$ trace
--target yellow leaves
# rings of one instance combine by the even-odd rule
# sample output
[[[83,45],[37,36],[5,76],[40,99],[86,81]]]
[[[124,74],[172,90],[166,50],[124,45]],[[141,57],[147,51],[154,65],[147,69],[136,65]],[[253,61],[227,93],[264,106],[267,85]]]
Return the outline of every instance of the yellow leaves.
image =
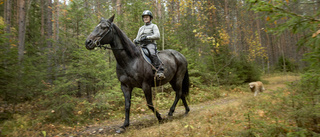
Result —
[[[263,29],[263,31],[267,32],[268,30],[267,29]]]
[[[179,23],[176,23],[173,25],[177,28],[181,26],[183,24]]]
[[[289,4],[289,0],[286,0],[287,4]]]
[[[1,26],[5,24],[4,21],[3,17],[0,16],[0,24]]]
[[[202,52],[199,48],[198,52],[199,58],[201,56],[203,51]]]
[[[314,33],[313,34],[312,36],[313,38],[320,34],[320,29]]]
[[[257,112],[260,117],[264,117],[265,116],[265,112],[262,110],[258,110]]]
[[[78,113],[77,111],[78,115],[82,115],[82,111],[78,111]]]
[[[269,21],[270,19],[269,15],[266,19],[266,21]]]
[[[190,128],[192,129],[195,128],[191,125],[185,125],[184,128]]]
[[[246,40],[249,45],[249,51],[248,49],[249,53],[248,60],[251,61],[255,60],[258,57],[265,58],[263,59],[268,59],[268,54],[267,56],[266,48],[264,47],[262,47],[259,37],[258,33],[256,31],[255,34],[248,38]]]
[[[46,131],[41,131],[41,133],[42,133],[44,137],[46,137]]]
[[[216,7],[213,5],[209,7],[209,10],[216,10]]]

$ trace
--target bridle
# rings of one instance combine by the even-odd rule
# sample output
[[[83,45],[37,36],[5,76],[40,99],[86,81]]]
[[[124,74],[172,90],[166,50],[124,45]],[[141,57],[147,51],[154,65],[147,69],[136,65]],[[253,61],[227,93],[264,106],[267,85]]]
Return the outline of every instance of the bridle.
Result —
[[[113,48],[102,45],[101,45],[100,41],[108,34],[110,33],[108,32],[111,32],[113,28],[112,29],[113,23],[108,21],[107,20],[108,24],[107,26],[108,30],[106,31],[104,31],[99,34],[99,36],[101,36],[98,40],[94,41],[94,44],[98,47],[106,49],[115,50],[124,50],[122,49]]]

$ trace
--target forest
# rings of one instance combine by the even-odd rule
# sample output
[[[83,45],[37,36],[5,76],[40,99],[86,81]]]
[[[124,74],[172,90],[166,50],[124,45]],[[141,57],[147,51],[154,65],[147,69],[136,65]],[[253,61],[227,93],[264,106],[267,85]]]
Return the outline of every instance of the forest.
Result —
[[[286,83],[288,95],[279,94],[276,103],[280,103],[278,110],[284,110],[280,112],[268,111],[277,122],[271,124],[257,120],[252,122],[252,126],[236,133],[223,132],[223,134],[205,133],[200,135],[222,136],[319,136],[320,130],[320,0],[0,0],[0,136],[57,136],[74,133],[76,127],[82,127],[105,121],[124,118],[124,99],[116,72],[116,60],[111,50],[100,48],[88,51],[85,46],[85,40],[98,24],[101,18],[108,18],[115,14],[114,22],[131,40],[135,38],[140,27],[144,24],[141,15],[144,10],[150,10],[154,17],[151,22],[158,25],[161,37],[157,42],[158,50],[173,49],[178,51],[187,57],[190,80],[190,104],[197,104],[222,98],[227,94],[246,92],[251,95],[248,86],[248,82],[261,81],[267,84],[272,82],[263,79],[267,76],[275,76],[292,75],[299,76],[298,80]],[[154,101],[159,109],[169,109],[174,99],[174,93],[168,84],[154,89]],[[153,114],[146,106],[143,90],[136,88],[133,92],[131,111],[133,116],[141,114]],[[183,127],[193,136],[198,136],[190,131],[196,128],[187,124]],[[273,104],[266,100],[262,104],[267,108]],[[252,111],[245,113],[247,123]],[[267,131],[259,131],[259,126],[264,127]],[[163,136],[172,136],[172,134],[167,134]]]

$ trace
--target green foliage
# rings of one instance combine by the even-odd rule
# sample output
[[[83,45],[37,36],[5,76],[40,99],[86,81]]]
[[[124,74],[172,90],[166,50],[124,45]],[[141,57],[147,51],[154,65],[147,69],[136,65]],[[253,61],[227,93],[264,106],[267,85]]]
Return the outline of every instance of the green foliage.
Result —
[[[3,130],[2,131],[1,135],[18,136],[22,133],[28,130],[28,128],[31,124],[31,120],[32,121],[28,115],[24,115],[16,114],[12,117],[14,117],[15,121],[5,121],[3,125],[4,125],[1,130]]]
[[[279,56],[281,57],[279,58],[276,66],[276,70],[280,71],[289,72],[296,72],[298,68],[298,66],[295,62],[288,59],[289,58],[284,58],[283,56]]]
[[[220,48],[220,53],[218,54],[214,54],[213,57],[208,58],[210,64],[207,65],[207,69],[210,70],[210,75],[202,75],[203,82],[206,82],[204,81],[215,83],[214,85],[231,85],[236,84],[238,85],[246,82],[250,82],[260,80],[260,77],[262,74],[260,70],[261,68],[262,67],[258,66],[253,62],[248,61],[247,57],[242,55],[232,55],[227,48]]]
[[[237,73],[239,78],[242,81],[238,84],[243,83],[244,83],[256,81],[260,80],[262,75],[261,67],[256,64],[255,62],[250,62],[245,60],[245,59],[241,59],[236,62],[235,61],[235,65],[231,67],[237,68],[236,69],[235,73]]]
[[[276,34],[280,34],[287,30],[289,30],[295,33],[306,33],[305,37],[299,41],[299,47],[306,47],[310,48],[312,52],[305,54],[305,59],[310,65],[307,70],[303,75],[301,80],[296,84],[291,84],[291,92],[288,93],[291,95],[283,99],[286,103],[287,100],[289,103],[285,105],[292,107],[290,111],[289,110],[290,117],[294,118],[298,127],[301,128],[297,132],[291,133],[290,132],[289,136],[301,135],[306,136],[310,135],[310,132],[320,132],[319,123],[320,116],[319,107],[319,89],[320,81],[319,77],[320,68],[319,63],[320,51],[319,53],[320,37],[318,32],[319,30],[319,26],[320,20],[317,18],[320,12],[316,13],[307,13],[303,15],[300,15],[294,12],[289,8],[290,4],[294,5],[296,1],[291,2],[287,1],[275,1],[274,3],[270,3],[260,0],[256,1],[248,1],[252,7],[253,10],[266,12],[271,18],[270,22],[275,22],[277,21],[282,23],[276,25],[271,31]],[[278,63],[278,68],[287,71],[293,71],[296,69],[296,65],[291,61],[284,57],[280,57]]]
[[[320,89],[320,76],[318,72],[318,74],[314,74],[314,73],[310,71],[302,75],[302,79],[298,83],[294,83],[290,85],[292,92],[293,96],[289,96],[290,101],[292,109],[290,113],[291,117],[295,118],[295,119],[297,123],[298,127],[305,129],[311,129],[316,132],[320,132],[320,129],[318,124],[320,121],[320,113],[319,109],[320,105],[319,106],[320,95],[319,97],[320,92],[319,87]]]
[[[51,123],[52,122],[62,122],[67,124],[71,124],[75,122],[76,122],[77,118],[74,114],[74,109],[76,104],[75,100],[71,97],[67,95],[63,95],[53,100],[48,102],[49,103],[48,106],[49,108],[50,106],[51,110],[49,109],[45,112],[50,115],[47,115],[45,120]]]
[[[39,1],[31,1],[27,19],[25,51],[23,62],[19,65],[18,58],[18,48],[14,23],[10,35],[4,32],[5,24],[0,16],[0,103],[17,104],[29,101],[38,102],[39,111],[34,110],[40,114],[32,115],[32,120],[30,114],[21,115],[14,111],[6,111],[0,115],[1,122],[4,122],[6,133],[16,127],[15,131],[27,131],[25,127],[34,125],[25,121],[34,121],[41,123],[57,123],[73,125],[80,123],[85,123],[98,119],[106,119],[123,116],[124,100],[115,71],[116,63],[111,52],[98,49],[91,51],[85,50],[84,43],[86,38],[97,24],[101,17],[108,18],[116,11],[111,1],[104,2],[92,0],[73,0],[65,5],[60,2],[59,25],[59,38],[48,38],[40,33],[42,8]],[[248,57],[230,52],[230,41],[233,37],[229,36],[225,23],[222,19],[230,13],[224,12],[218,12],[219,5],[214,5],[208,1],[201,1],[194,3],[180,0],[181,8],[174,11],[169,11],[170,6],[177,8],[176,1],[161,1],[162,6],[166,6],[162,12],[161,18],[155,16],[153,23],[157,24],[165,41],[165,49],[175,49],[185,55],[188,60],[191,85],[191,99],[193,103],[202,102],[219,98],[222,94],[218,86],[223,85],[239,85],[243,83],[260,80],[261,68],[253,62],[247,61]],[[299,88],[299,97],[283,100],[293,100],[296,104],[289,116],[293,117],[299,117],[298,121],[302,121],[301,130],[287,135],[305,134],[305,128],[314,128],[313,120],[319,117],[319,112],[311,110],[320,108],[317,101],[314,106],[307,102],[319,99],[312,91],[318,94],[317,86],[310,84],[320,82],[314,78],[314,74],[319,74],[320,36],[315,33],[319,28],[316,16],[300,15],[284,11],[293,5],[286,5],[286,1],[275,0],[276,6],[266,1],[252,1],[251,7],[257,11],[267,11],[271,22],[277,22],[277,28],[267,30],[279,34],[290,28],[293,33],[303,33],[307,39],[300,41],[300,47],[309,47],[312,51],[304,57],[310,63],[309,72],[305,77],[306,87],[302,83]],[[158,11],[154,3],[140,0],[123,0],[121,6],[122,10],[120,15],[116,15],[115,22],[131,39],[135,38],[138,29],[142,25],[141,14],[143,10],[148,9],[152,11]],[[142,90],[134,90],[132,101],[133,112],[142,113],[143,106],[147,108]],[[155,94],[156,102],[159,108],[167,108],[173,104],[174,92]],[[282,125],[275,125],[265,126],[253,119],[252,123],[271,131],[265,135],[274,136],[284,133]],[[285,59],[288,71],[294,71],[297,65],[292,61]],[[255,132],[263,132],[257,128],[249,131],[243,135],[251,135]],[[53,43],[50,49],[45,43],[49,41]],[[158,49],[161,49],[162,40],[158,40]],[[260,41],[256,34],[254,42]],[[283,62],[279,59],[280,69]],[[193,35],[194,31],[202,33]],[[53,22],[58,20],[53,16]],[[168,91],[173,89],[165,87]],[[214,22],[219,22],[216,27]],[[236,24],[242,28],[242,24]],[[42,132],[44,136],[48,132]],[[195,8],[197,4],[200,8]],[[232,18],[228,17],[232,23]],[[13,121],[3,121],[9,119]],[[233,14],[242,14],[237,12]],[[235,1],[231,2],[236,5]]]

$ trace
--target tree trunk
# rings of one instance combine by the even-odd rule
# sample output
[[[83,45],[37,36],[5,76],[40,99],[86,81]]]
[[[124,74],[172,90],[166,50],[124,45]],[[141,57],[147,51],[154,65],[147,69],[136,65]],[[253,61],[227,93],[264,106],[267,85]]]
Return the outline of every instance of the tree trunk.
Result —
[[[4,4],[5,8],[4,6],[4,18],[6,26],[4,31],[9,34],[11,31],[10,32],[11,24],[11,12],[12,2],[10,0],[6,0]],[[7,36],[8,39],[11,37]]]
[[[47,6],[46,5],[46,1],[42,0],[40,0],[41,12],[41,28],[40,26],[41,36],[44,37],[45,35],[45,17],[46,13],[45,10]]]
[[[157,6],[156,4],[157,10],[157,16],[159,20],[160,23],[161,19],[161,15],[162,17],[161,8],[161,0],[156,0],[156,2]]]
[[[176,12],[177,16],[176,21],[175,23],[179,23],[180,21],[180,1],[176,1],[176,8],[177,14]]]
[[[53,79],[52,74],[53,74],[52,61],[52,55],[53,57],[52,53],[53,53],[51,38],[52,40],[52,2],[51,0],[47,0],[47,4],[46,4],[45,8],[47,8],[47,18],[46,29],[46,33],[47,43],[46,41],[48,52],[48,56],[47,60],[48,66],[47,71],[48,79],[48,83],[52,84],[53,83]]]
[[[262,43],[261,33],[260,20],[258,19],[256,19],[256,25],[259,39],[259,43],[261,47],[263,46]],[[262,67],[264,73],[265,70],[264,61],[263,55],[259,55],[261,59],[261,63],[263,68]],[[256,14],[256,18],[258,18],[259,17],[257,12]]]
[[[14,11],[13,14],[14,14],[12,19],[13,19],[11,27],[12,26],[18,28],[19,28],[19,11],[20,13],[19,5],[19,1],[21,0],[13,0],[12,3],[13,1],[13,5],[12,9],[13,7],[12,11]]]
[[[54,26],[54,37],[55,41],[58,41],[59,39],[59,17],[60,9],[59,0],[53,0],[55,1],[54,4],[55,11],[54,14],[55,12],[54,21],[55,25]]]
[[[229,29],[229,20],[230,16],[229,18],[228,4],[228,0],[225,0],[224,13],[225,13],[226,25],[227,33]]]
[[[60,64],[58,64],[58,59],[59,59],[57,55],[57,53],[58,53],[60,49],[59,44],[59,17],[60,9],[59,0],[55,0],[54,3],[55,10],[54,19],[54,24],[55,22],[54,28],[54,32],[55,46],[54,51],[55,55],[54,58],[55,62],[54,62],[56,70],[60,70]],[[58,77],[58,71],[56,71],[55,74],[55,79],[59,78]]]
[[[20,65],[21,65],[24,53],[25,45],[25,41],[26,25],[26,1],[24,0],[19,0],[19,30],[18,39],[19,43],[18,44],[18,60]]]
[[[117,0],[116,3],[116,11],[118,15],[121,15],[121,0]]]

